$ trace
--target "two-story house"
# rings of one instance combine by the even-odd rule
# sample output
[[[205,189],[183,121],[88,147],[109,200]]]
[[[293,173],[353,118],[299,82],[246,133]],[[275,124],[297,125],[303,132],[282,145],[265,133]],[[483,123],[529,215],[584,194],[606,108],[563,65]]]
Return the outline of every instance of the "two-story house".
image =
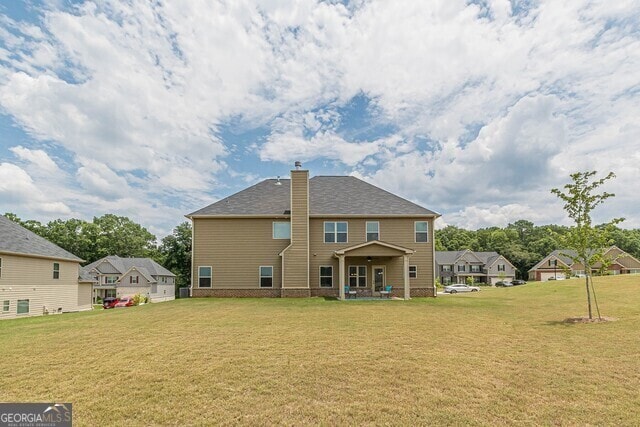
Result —
[[[165,268],[150,258],[122,258],[118,256],[108,256],[82,267],[81,272],[84,277],[92,277],[95,281],[93,295],[96,302],[98,298],[131,296],[137,294],[148,297],[151,302],[161,302],[175,299],[175,275]]]
[[[516,269],[511,262],[501,255],[496,252],[474,252],[470,250],[463,250],[459,251],[436,251],[436,274],[442,284],[461,283],[466,283],[467,278],[471,277],[475,283],[481,283],[494,284],[502,280],[511,281],[515,279]]]
[[[552,280],[569,276],[583,275],[586,273],[585,268],[582,264],[574,262],[572,258],[576,256],[575,250],[562,249],[553,251],[529,270],[529,280],[543,281]],[[612,246],[605,251],[604,256],[612,261],[607,268],[607,274],[615,275],[620,274],[640,274],[640,261],[626,252],[615,246]],[[592,266],[592,273],[597,274],[602,267],[601,263]]]
[[[91,280],[79,277],[79,268],[81,259],[47,240],[5,217],[0,214],[0,319],[2,319],[87,310],[91,310]]]
[[[344,299],[346,286],[361,296],[375,296],[387,286],[392,286],[392,295],[408,298],[412,296],[435,296],[434,267],[433,222],[439,214],[351,176],[319,176],[309,179],[309,172],[296,161],[296,169],[291,172],[291,179],[268,179],[188,215],[193,224],[192,276],[191,291],[193,297],[215,296],[280,297],[336,296]]]

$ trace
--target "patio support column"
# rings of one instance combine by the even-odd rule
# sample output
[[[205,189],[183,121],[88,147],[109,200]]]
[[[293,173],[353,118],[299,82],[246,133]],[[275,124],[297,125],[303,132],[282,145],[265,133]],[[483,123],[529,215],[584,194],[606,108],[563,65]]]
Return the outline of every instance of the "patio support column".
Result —
[[[406,300],[410,299],[410,292],[409,269],[409,255],[404,255],[403,258],[403,269],[404,291],[404,299]]]
[[[338,256],[339,262],[339,299],[344,301],[345,297],[345,255],[340,255]]]

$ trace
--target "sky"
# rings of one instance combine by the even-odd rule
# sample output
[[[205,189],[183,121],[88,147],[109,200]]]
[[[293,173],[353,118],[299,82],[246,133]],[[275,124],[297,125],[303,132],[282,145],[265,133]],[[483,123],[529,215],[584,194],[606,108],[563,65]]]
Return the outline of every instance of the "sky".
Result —
[[[185,215],[267,178],[287,177],[297,159],[314,175],[353,175],[442,214],[438,226],[453,225],[469,229],[499,226],[524,218],[537,224],[569,224],[560,201],[549,189],[567,184],[571,173],[596,169],[602,177],[611,170],[618,176],[604,189],[617,195],[593,212],[597,222],[625,216],[624,228],[640,228],[640,200],[636,189],[640,180],[640,4],[637,0],[599,1],[486,0],[374,1],[199,0],[179,1],[142,0],[110,1],[0,1],[0,211],[44,222],[59,218],[91,219],[106,213],[128,216],[161,238],[184,219]]]

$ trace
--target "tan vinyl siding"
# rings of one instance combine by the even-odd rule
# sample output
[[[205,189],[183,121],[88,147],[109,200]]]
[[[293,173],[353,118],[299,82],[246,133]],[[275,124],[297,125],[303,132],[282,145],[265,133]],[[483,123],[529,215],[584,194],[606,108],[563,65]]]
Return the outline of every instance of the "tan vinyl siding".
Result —
[[[193,256],[192,275],[193,287],[198,289],[198,266],[212,266],[212,289],[259,289],[259,282],[258,271],[259,266],[273,266],[273,282],[274,288],[280,288],[282,279],[281,258],[278,254],[290,244],[288,239],[272,239],[272,221],[283,221],[287,219],[255,218],[226,218],[222,219],[212,218],[193,218]]]
[[[78,285],[78,297],[77,302],[79,311],[89,310],[92,309],[92,292],[93,288],[91,283],[82,283]]]
[[[117,285],[117,287],[137,287],[135,288],[142,287],[147,288],[150,286],[149,283],[143,275],[139,271],[132,269],[122,276],[120,280]],[[130,283],[130,277],[135,277],[139,277],[137,283]],[[148,290],[145,292],[149,292]]]
[[[291,190],[291,244],[284,253],[283,265],[284,271],[283,287],[290,288],[309,288],[309,198],[308,171],[302,170],[300,171],[292,171]]]
[[[42,315],[46,310],[50,313],[57,312],[59,308],[64,312],[78,311],[80,306],[85,307],[91,304],[91,292],[79,292],[78,276],[80,264],[76,262],[0,254],[2,261],[2,276],[0,280],[0,301],[10,300],[10,309],[8,313],[3,313],[0,309],[0,319]],[[29,313],[17,315],[17,300],[29,300]],[[60,264],[59,279],[53,279],[53,262]],[[83,298],[87,297],[88,301],[83,302]]]
[[[310,288],[319,288],[319,265],[333,265],[334,275],[333,287],[338,288],[338,261],[333,255],[336,250],[366,242],[366,236],[365,229],[367,221],[380,221],[380,234],[384,242],[410,249],[417,251],[409,259],[409,265],[417,265],[418,277],[410,280],[410,287],[415,288],[433,287],[433,220],[429,218],[344,218],[339,219],[315,218],[310,219]],[[372,265],[386,265],[386,283],[400,290],[403,286],[403,256],[389,257],[394,252],[382,247],[373,247],[354,250],[347,255],[345,272],[348,276],[348,265],[367,265],[367,280],[369,287],[373,284]],[[348,222],[348,243],[324,243],[324,224],[327,220]],[[414,221],[427,221],[429,225],[429,243],[415,243]],[[373,256],[371,263],[367,261],[366,256]],[[359,257],[351,257],[352,252]]]

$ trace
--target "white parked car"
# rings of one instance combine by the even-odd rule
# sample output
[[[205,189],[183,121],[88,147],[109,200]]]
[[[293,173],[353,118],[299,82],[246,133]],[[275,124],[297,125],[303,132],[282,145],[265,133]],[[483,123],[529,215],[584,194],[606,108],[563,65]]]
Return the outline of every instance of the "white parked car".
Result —
[[[454,285],[449,285],[444,287],[444,292],[454,294],[460,292],[475,292],[480,291],[480,288],[475,286],[471,286],[464,284],[452,284]]]

